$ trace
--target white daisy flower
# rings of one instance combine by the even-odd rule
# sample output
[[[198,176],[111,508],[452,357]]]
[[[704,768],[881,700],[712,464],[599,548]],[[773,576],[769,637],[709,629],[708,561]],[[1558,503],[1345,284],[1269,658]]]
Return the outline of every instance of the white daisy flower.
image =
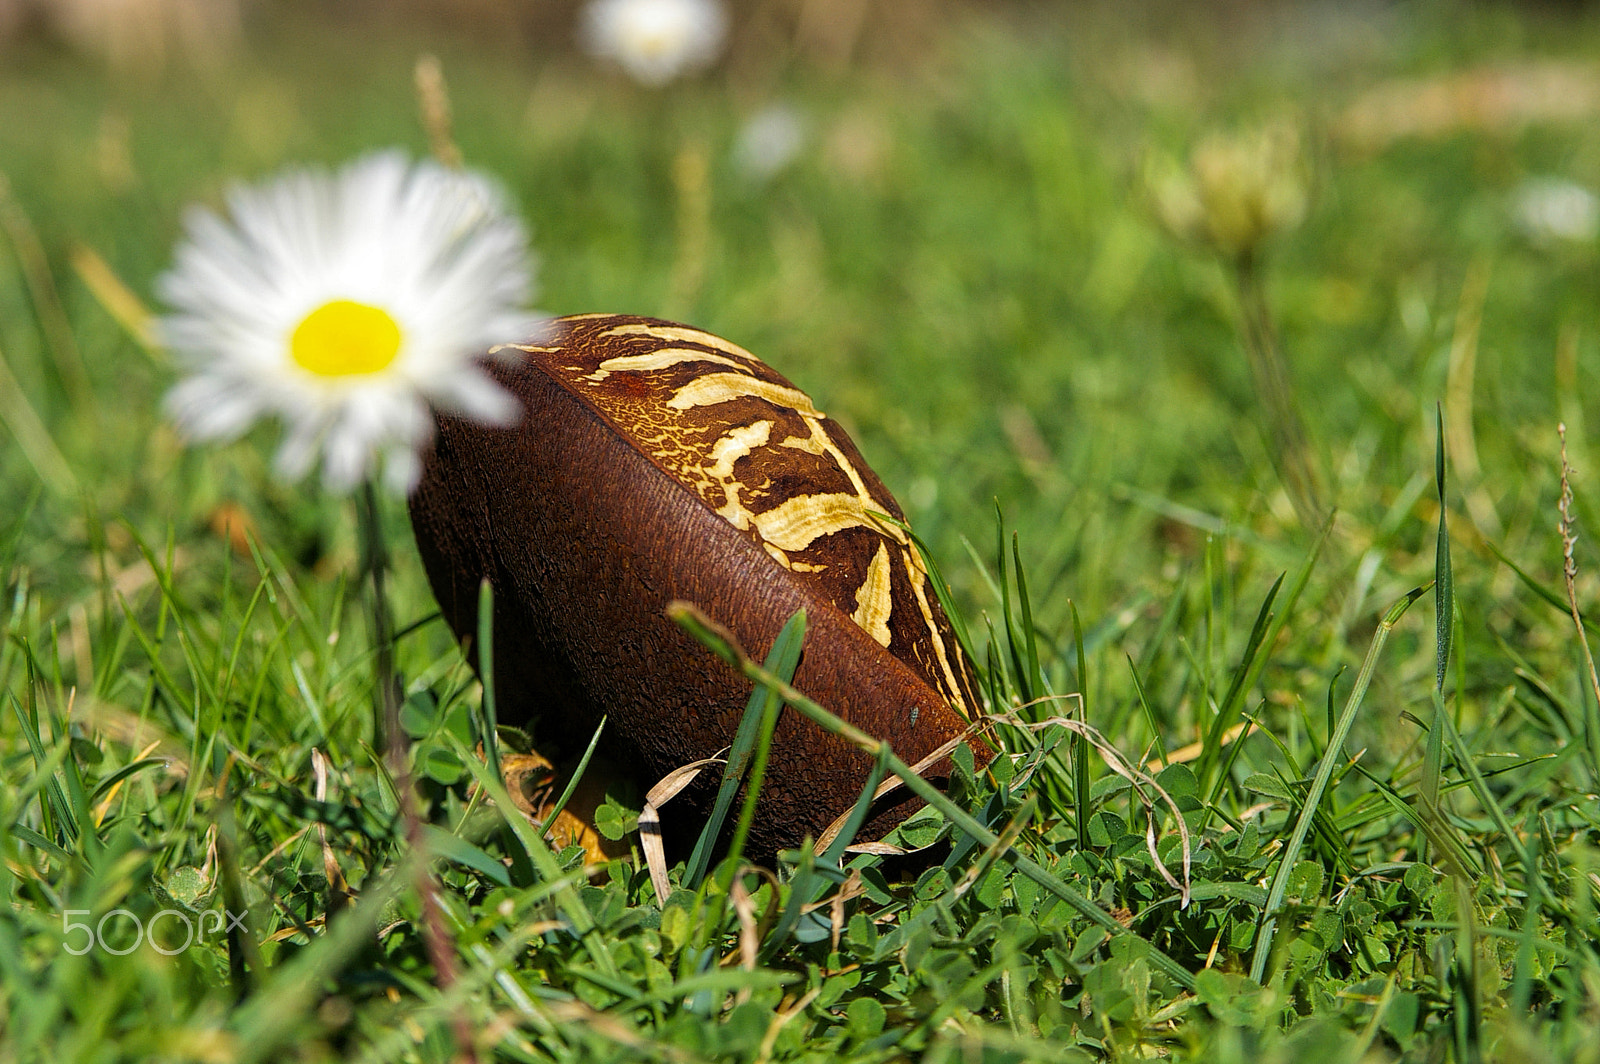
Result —
[[[727,15],[718,0],[592,0],[583,12],[580,39],[592,54],[617,61],[629,75],[645,85],[657,87],[686,72],[709,65],[717,56],[727,31]]]
[[[194,440],[233,440],[261,417],[278,416],[289,430],[275,462],[282,475],[304,477],[321,454],[325,484],[348,490],[374,471],[381,453],[385,482],[396,491],[409,491],[419,476],[418,448],[432,434],[431,406],[491,423],[509,424],[518,416],[517,402],[472,361],[493,344],[528,339],[540,321],[525,309],[532,286],[526,234],[494,185],[482,177],[387,152],[361,158],[336,174],[298,169],[261,185],[234,187],[227,196],[228,218],[201,209],[190,213],[174,267],[159,280],[159,293],[174,311],[159,322],[160,335],[189,373],[166,397],[166,408],[181,430]]]

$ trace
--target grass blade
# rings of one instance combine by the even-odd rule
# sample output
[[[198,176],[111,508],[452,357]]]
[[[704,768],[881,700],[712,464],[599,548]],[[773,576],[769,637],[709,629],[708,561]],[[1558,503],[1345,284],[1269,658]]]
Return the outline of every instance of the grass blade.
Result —
[[[1275,928],[1277,911],[1281,908],[1290,877],[1336,765],[1342,758],[1342,747],[1372,679],[1379,655],[1389,635],[1411,604],[1426,592],[1426,587],[1414,589],[1388,611],[1374,635],[1352,691],[1341,714],[1336,731],[1331,735],[1288,842],[1283,849],[1277,871],[1270,886],[1252,961],[1251,978],[1259,984],[1263,979]]]
[[[542,819],[546,826],[553,824],[556,818],[565,807],[581,781],[596,749],[609,717],[602,716],[588,745],[570,776],[562,793]]]
[[[55,843],[32,829],[20,824],[12,824],[5,829],[18,841],[47,853],[57,860],[66,864],[71,864],[76,860],[75,856]]]
[[[1030,598],[1025,575],[1020,556],[1020,535],[1014,531],[1012,537],[1012,554],[1024,635],[1028,684],[1039,696],[1043,696],[1047,689],[1040,667],[1036,635]]]
[[[1090,796],[1090,743],[1085,735],[1074,734],[1071,738],[1070,757],[1073,775],[1073,791],[1076,832],[1081,845],[1085,845],[1088,838],[1088,824],[1092,811]],[[1068,601],[1072,620],[1080,704],[1081,718],[1085,725],[1089,723],[1087,698],[1088,678],[1082,628],[1076,604]]]
[[[1007,696],[1011,689],[1008,683],[1008,674],[999,649],[998,637],[991,618],[985,613],[984,617],[988,638],[986,649],[986,692],[989,702],[989,712],[998,713],[1010,708],[1010,704]]]
[[[1002,621],[1006,637],[1007,649],[1016,689],[1024,705],[1031,703],[1037,695],[1033,687],[1033,678],[1025,666],[1020,639],[1016,630],[1011,611],[1010,579],[1008,569],[1004,521],[998,498],[995,502],[996,528],[996,554],[1001,600]]]
[[[1443,718],[1446,712],[1443,703],[1435,690],[1435,716],[1430,724],[1425,746],[1419,784],[1421,799],[1426,809],[1437,812],[1442,779],[1445,730],[1443,726]]]
[[[1436,549],[1435,586],[1436,688],[1442,692],[1447,674],[1451,650],[1453,626],[1453,578],[1447,516],[1445,448],[1442,403],[1437,408],[1437,431],[1435,468],[1439,515]]]
[[[1380,798],[1398,815],[1427,837],[1427,841],[1439,851],[1445,861],[1474,875],[1480,870],[1452,826],[1431,815],[1426,815],[1390,785],[1358,763],[1354,767],[1375,789]]]
[[[888,770],[889,747],[885,744],[880,747],[877,759],[858,798],[841,830],[831,843],[822,858],[824,865],[838,867],[842,865],[846,850],[867,820],[877,790]]]
[[[56,771],[52,771],[45,782],[44,826],[48,829],[57,829],[62,840],[68,843],[75,842],[79,836],[78,824],[72,814],[72,809]],[[29,749],[35,761],[41,768],[51,762],[38,729],[37,707],[33,694],[34,686],[30,656],[29,679],[27,690],[30,712],[26,712],[13,694],[7,693]],[[64,762],[69,753],[55,760]]]
[[[685,870],[683,882],[687,889],[697,889],[709,867],[713,850],[759,738],[764,734],[768,743],[782,705],[781,699],[771,690],[757,685],[752,692],[728,755],[719,789],[711,813],[698,837]],[[806,613],[802,610],[792,615],[777,637],[766,658],[766,668],[790,679],[798,663],[806,628]],[[747,793],[730,856],[741,850],[749,829],[747,814],[753,816],[755,795],[753,786]]]
[[[1220,751],[1221,737],[1241,716],[1243,702],[1253,681],[1260,671],[1256,666],[1259,657],[1264,665],[1265,659],[1261,657],[1267,633],[1274,617],[1272,607],[1287,574],[1280,574],[1268,592],[1259,610],[1240,662],[1235,669],[1229,688],[1207,730],[1196,775],[1203,782],[1210,778]]]
[[[782,703],[769,691],[764,707],[754,755],[751,766],[745,800],[729,851],[734,863],[741,857],[754,817],[761,788],[765,778],[774,733]],[[793,616],[780,634],[778,642],[785,645],[783,654],[776,663],[778,675],[791,679],[797,666],[805,629],[805,614],[802,609]]]
[[[480,708],[481,719],[477,723],[487,763],[498,770],[500,762],[497,745],[497,714],[493,654],[493,589],[489,580],[485,577],[480,584],[477,625],[477,653],[482,693]]]
[[[1169,761],[1169,753],[1158,722],[1145,694],[1145,688],[1131,655],[1128,659],[1136,699],[1140,707],[1147,727],[1153,738],[1156,753],[1163,765]]]
[[[557,904],[603,974],[615,977],[618,973],[617,965],[587,906],[562,871],[556,858],[542,836],[516,808],[500,777],[498,766],[489,766],[470,751],[452,733],[445,731],[444,736],[464,764],[488,793],[504,820],[521,843],[542,879],[548,883],[562,883],[555,893]]]
[[[688,603],[676,600],[667,607],[668,615],[694,637],[743,674],[761,685],[775,688],[788,704],[825,730],[872,754],[884,757],[889,771],[899,777],[910,791],[945,815],[955,826],[985,846],[997,845],[998,837],[887,749],[888,745],[850,725],[754,662],[731,635]],[[1025,876],[1078,911],[1095,924],[1114,935],[1132,935],[1140,942],[1145,942],[1091,900],[1015,849],[1007,849],[1005,859]],[[1150,963],[1187,990],[1194,987],[1194,979],[1187,969],[1146,942]]]
[[[1536,896],[1547,889],[1534,862],[1511,823],[1502,806],[1489,788],[1468,747],[1445,709],[1442,698],[1436,690],[1435,695],[1435,727],[1443,732],[1445,741],[1449,743],[1457,763],[1467,778],[1467,783],[1482,808],[1487,812],[1518,858],[1527,879],[1527,890],[1530,896]]]
[[[937,562],[924,541],[904,522],[896,519],[891,515],[869,511],[873,517],[884,521],[902,530],[911,540],[924,567],[927,571],[936,597],[967,660],[979,674],[978,678],[980,685],[985,681],[966,621],[957,607],[948,584]]]
[[[1510,568],[1524,586],[1542,600],[1566,616],[1570,617],[1570,607],[1564,595],[1543,584],[1502,550],[1499,546],[1488,540],[1482,540],[1484,546],[1503,564]],[[1585,629],[1591,633],[1600,635],[1600,623],[1588,617],[1582,617],[1582,623]]]
[[[1225,717],[1232,719],[1230,726],[1235,723],[1244,699],[1256,683],[1270,656],[1270,650],[1276,643],[1283,627],[1292,615],[1332,530],[1337,510],[1327,516],[1311,548],[1294,577],[1282,606],[1270,620],[1259,644],[1268,652],[1251,655],[1249,668],[1235,685],[1230,685],[1230,694],[1219,713],[1217,724]],[[1211,785],[1208,804],[1215,803],[1227,778],[1219,773]],[[1223,728],[1217,731],[1218,741],[1227,730]],[[1197,773],[1202,782],[1206,777]]]

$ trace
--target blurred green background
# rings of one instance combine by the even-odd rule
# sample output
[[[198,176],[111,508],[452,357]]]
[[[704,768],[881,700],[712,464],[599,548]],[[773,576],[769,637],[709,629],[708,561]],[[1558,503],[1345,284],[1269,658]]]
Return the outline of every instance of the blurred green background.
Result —
[[[191,202],[217,206],[228,183],[391,145],[427,152],[412,81],[419,55],[439,57],[466,160],[503,180],[525,213],[540,257],[538,306],[553,313],[609,310],[677,317],[741,342],[791,377],[848,427],[930,543],[969,609],[990,604],[962,537],[989,555],[996,498],[1020,532],[1042,628],[1062,633],[1069,596],[1091,625],[1126,627],[1139,607],[1203,563],[1209,533],[1266,545],[1260,572],[1240,571],[1242,585],[1295,562],[1307,541],[1278,482],[1239,338],[1232,275],[1213,252],[1164,231],[1144,177],[1153,159],[1182,162],[1203,137],[1277,122],[1299,130],[1310,200],[1304,224],[1266,241],[1263,274],[1303,416],[1341,517],[1335,539],[1346,576],[1367,551],[1381,558],[1334,600],[1344,618],[1365,616],[1431,571],[1433,408],[1451,392],[1453,468],[1468,519],[1458,529],[1492,599],[1511,589],[1480,543],[1487,536],[1549,579],[1560,571],[1553,512],[1556,421],[1567,421],[1584,516],[1598,374],[1594,219],[1575,238],[1528,221],[1529,180],[1576,181],[1579,215],[1600,173],[1600,32],[1586,7],[1458,3],[968,4],[920,0],[777,0],[732,5],[729,42],[714,67],[653,91],[577,47],[574,5],[488,1],[105,5],[94,33],[56,8],[13,4],[0,69],[0,168],[9,183],[6,246],[0,250],[0,353],[76,483],[3,434],[0,511],[37,590],[59,605],[86,593],[97,573],[81,561],[104,533],[120,565],[138,560],[115,518],[157,543],[171,532],[204,572],[226,550],[216,532],[238,508],[274,548],[325,573],[347,569],[355,547],[342,501],[273,482],[265,465],[274,429],[222,451],[185,451],[157,410],[174,371],[132,339],[83,280],[87,250],[146,301]],[[776,160],[749,146],[752,122],[799,132],[792,158]],[[412,557],[400,561],[416,612],[427,607]],[[104,21],[120,9],[141,9],[149,21]]]

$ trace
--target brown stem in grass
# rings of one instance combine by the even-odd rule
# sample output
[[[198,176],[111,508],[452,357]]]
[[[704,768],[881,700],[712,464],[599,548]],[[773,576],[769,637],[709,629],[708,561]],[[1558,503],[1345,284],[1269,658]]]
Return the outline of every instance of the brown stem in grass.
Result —
[[[1235,259],[1235,274],[1240,303],[1242,342],[1267,423],[1270,456],[1303,527],[1314,530],[1321,526],[1328,510],[1321,499],[1320,480],[1304,425],[1294,399],[1293,387],[1276,333],[1256,256],[1248,251]]]
[[[386,590],[386,577],[389,560],[380,525],[377,492],[370,478],[363,483],[357,502],[358,527],[360,531],[364,571],[371,583],[372,632],[376,652],[375,740],[385,748],[389,758],[391,771],[397,780],[405,770],[406,745],[400,724],[401,688],[394,661],[394,628]]]
[[[386,590],[388,553],[380,528],[377,492],[371,479],[363,483],[357,507],[366,573],[372,583],[372,622],[375,645],[377,736],[385,747],[386,757],[399,800],[407,845],[412,851],[425,852],[427,843],[408,761],[408,740],[399,720],[402,690],[394,655],[394,627]],[[454,941],[446,927],[435,892],[437,888],[428,860],[417,862],[417,881],[423,938],[441,995],[447,993],[457,981]],[[464,1011],[457,1010],[450,1018],[459,1063],[473,1064],[476,1060],[472,1027]]]
[[[429,862],[419,862],[417,888],[421,904],[424,941],[435,973],[435,983],[442,995],[447,995],[457,980],[454,941],[444,923],[443,916],[435,893],[436,885]],[[464,1009],[457,1009],[450,1018],[459,1064],[475,1064],[477,1059],[472,1026]],[[408,779],[402,777],[404,785],[402,804],[404,810],[408,845],[414,850],[423,850],[427,844],[423,831],[423,824],[416,810],[416,800]]]
[[[1570,483],[1571,468],[1568,462],[1566,446],[1566,425],[1562,422],[1557,426],[1560,439],[1561,491],[1558,507],[1560,514],[1559,528],[1563,549],[1563,573],[1570,609],[1597,703],[1600,704],[1600,674],[1597,670],[1595,660],[1588,644],[1575,584],[1577,573],[1574,551],[1576,540],[1571,511],[1573,495]]]
[[[439,59],[430,52],[418,57],[414,69],[414,83],[417,94],[420,120],[428,137],[431,152],[440,163],[449,168],[459,170],[463,165],[463,156],[453,136],[452,110],[447,86]]]

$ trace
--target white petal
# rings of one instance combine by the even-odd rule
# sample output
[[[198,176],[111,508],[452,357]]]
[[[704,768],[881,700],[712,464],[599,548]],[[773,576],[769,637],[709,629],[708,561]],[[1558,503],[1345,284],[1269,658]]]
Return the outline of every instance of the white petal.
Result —
[[[383,454],[386,474],[395,485],[415,477],[415,448],[432,431],[427,401],[499,424],[516,419],[515,402],[470,362],[496,343],[526,339],[540,321],[526,309],[533,282],[526,233],[495,181],[390,151],[361,158],[336,173],[297,168],[271,181],[229,189],[226,215],[195,209],[185,219],[185,238],[157,287],[170,312],[157,322],[158,335],[188,373],[166,400],[169,413],[193,438],[238,436],[255,418],[276,414],[288,427],[275,464],[284,476],[301,477],[320,459],[329,487],[349,487],[372,472]],[[386,310],[401,327],[401,353],[387,368],[357,377],[321,377],[294,364],[289,342],[295,328],[317,307],[345,298]]]
[[[256,398],[233,382],[217,376],[198,376],[182,381],[169,392],[164,401],[168,414],[183,432],[192,439],[228,441],[242,435],[263,411]]]
[[[345,490],[366,477],[378,465],[378,452],[398,448],[413,448],[431,432],[432,424],[425,406],[414,395],[400,394],[359,393],[351,396],[330,431],[326,443],[324,475],[330,486]]]
[[[415,449],[407,447],[395,447],[386,452],[384,467],[384,480],[386,489],[397,495],[409,495],[420,479],[422,466]]]
[[[326,486],[338,492],[347,492],[362,481],[374,459],[369,441],[348,426],[342,426],[329,434],[324,446],[323,480]]]
[[[337,490],[347,490],[361,481],[375,461],[375,451],[382,434],[381,417],[365,403],[350,403],[329,430],[324,442],[324,459],[323,472],[325,483]]]
[[[522,407],[516,397],[475,366],[466,366],[436,386],[432,397],[441,410],[492,426],[511,427],[521,421]]]
[[[291,422],[288,432],[275,457],[274,464],[280,476],[292,482],[298,481],[304,478],[314,463],[322,434],[322,426],[316,419],[305,418]]]

